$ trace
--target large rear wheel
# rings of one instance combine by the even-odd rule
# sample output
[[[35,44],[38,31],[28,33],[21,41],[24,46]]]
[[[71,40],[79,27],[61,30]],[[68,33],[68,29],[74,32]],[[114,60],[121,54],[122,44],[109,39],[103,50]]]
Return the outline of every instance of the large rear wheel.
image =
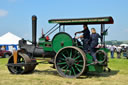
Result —
[[[60,50],[59,51],[56,55],[55,58],[55,66],[57,70],[57,71],[61,76],[70,78],[74,78],[78,77],[82,74],[83,74],[86,68],[86,56],[84,52],[79,48],[72,46],[68,46],[70,47],[65,47]]]

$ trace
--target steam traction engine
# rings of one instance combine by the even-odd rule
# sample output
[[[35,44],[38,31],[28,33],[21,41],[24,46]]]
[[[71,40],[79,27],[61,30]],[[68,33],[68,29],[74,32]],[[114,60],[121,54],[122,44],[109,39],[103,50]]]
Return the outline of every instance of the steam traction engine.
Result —
[[[88,18],[70,19],[53,19],[49,20],[49,23],[58,23],[46,33],[39,38],[39,42],[37,44],[36,39],[36,28],[37,18],[36,16],[32,16],[32,44],[30,45],[28,45],[26,40],[23,39],[19,41],[19,46],[20,50],[14,52],[12,56],[9,58],[7,66],[9,71],[13,74],[23,74],[32,72],[35,68],[38,63],[36,57],[49,58],[50,56],[51,60],[49,62],[50,64],[54,64],[53,65],[57,71],[61,76],[71,78],[78,77],[84,73],[85,72],[103,72],[104,68],[108,67],[107,66],[107,53],[108,51],[106,47],[105,49],[105,36],[106,32],[105,28],[105,24],[113,24],[114,21],[113,21],[112,17],[106,17]],[[77,40],[73,38],[67,33],[65,31],[65,26],[68,25],[82,25],[85,24],[91,25],[96,24],[100,24],[101,26],[102,39],[101,42],[102,47],[98,48],[96,48],[96,57],[98,61],[98,63],[94,63],[94,59],[93,58],[90,54],[90,52],[86,53],[83,51],[83,47],[81,43]],[[49,35],[55,31],[57,31],[55,30],[59,29],[59,32],[55,35],[51,41],[48,39],[48,35]],[[110,71],[109,67],[108,70]]]

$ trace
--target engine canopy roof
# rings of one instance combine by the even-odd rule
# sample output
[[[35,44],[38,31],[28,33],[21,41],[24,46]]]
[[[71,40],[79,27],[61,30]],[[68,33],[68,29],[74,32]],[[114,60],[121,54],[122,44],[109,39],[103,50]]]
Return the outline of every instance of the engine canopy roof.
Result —
[[[90,25],[93,24],[113,24],[114,22],[113,18],[110,16],[108,17],[101,17],[87,18],[80,18],[66,19],[51,19],[47,22],[52,23],[57,23],[61,25],[77,25],[90,24]]]

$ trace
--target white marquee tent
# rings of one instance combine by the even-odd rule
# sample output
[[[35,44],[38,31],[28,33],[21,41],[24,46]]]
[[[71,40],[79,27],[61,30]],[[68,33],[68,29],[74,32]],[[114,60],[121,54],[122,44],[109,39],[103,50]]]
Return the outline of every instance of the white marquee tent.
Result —
[[[9,32],[0,37],[0,47],[3,47],[4,45],[5,49],[6,50],[13,51],[14,47],[17,51],[18,45],[18,41],[22,39],[21,38]]]
[[[21,38],[9,32],[0,37],[0,45],[17,45],[19,40],[21,40]]]
[[[21,38],[9,32],[0,37],[0,47],[4,47],[3,46],[5,47],[5,50],[13,51],[13,49],[14,47],[17,51],[18,45],[18,41],[22,39]]]
[[[13,49],[14,47],[17,51],[18,47],[18,44],[19,40],[23,39],[9,32],[0,37],[0,48],[4,46],[5,48],[5,50],[13,51],[15,49]],[[31,44],[31,43],[27,41],[27,44]]]
[[[128,47],[128,44],[121,44],[120,46]]]

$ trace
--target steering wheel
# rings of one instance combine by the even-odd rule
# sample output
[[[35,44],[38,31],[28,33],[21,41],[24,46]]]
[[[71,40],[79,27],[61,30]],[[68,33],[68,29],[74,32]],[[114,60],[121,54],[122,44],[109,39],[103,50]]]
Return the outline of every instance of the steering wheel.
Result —
[[[81,46],[82,44],[81,43],[82,41],[81,37],[80,40],[75,38],[76,37],[76,34],[74,36],[73,41],[78,44],[78,46],[80,45]],[[81,41],[80,41],[81,40]]]

